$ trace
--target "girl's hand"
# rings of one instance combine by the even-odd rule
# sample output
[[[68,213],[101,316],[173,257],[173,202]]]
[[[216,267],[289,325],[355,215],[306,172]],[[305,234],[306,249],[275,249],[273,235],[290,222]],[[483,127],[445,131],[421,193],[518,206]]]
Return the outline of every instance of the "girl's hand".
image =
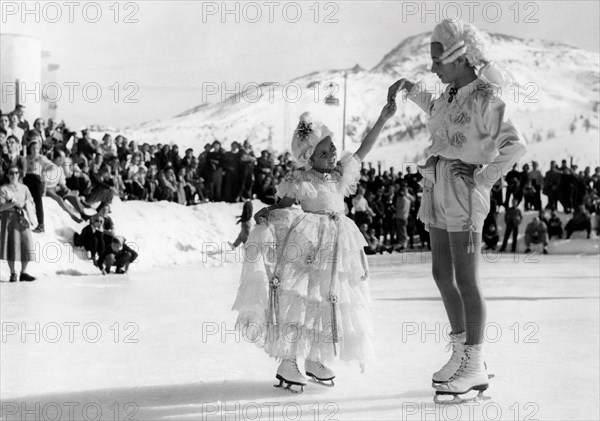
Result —
[[[266,208],[263,208],[254,215],[255,222],[258,224],[266,224],[268,221],[268,217],[269,211],[268,207],[264,207]]]
[[[474,180],[474,172],[479,166],[474,164],[470,164],[462,162],[457,162],[451,165],[451,171],[454,176],[459,177],[465,180],[469,184],[474,186],[476,184]]]
[[[394,101],[387,103],[383,108],[380,117],[381,118],[386,121],[394,115],[396,111],[397,107],[395,101]]]
[[[387,99],[388,103],[390,103],[394,101],[397,94],[399,90],[405,89],[409,92],[411,90],[414,84],[403,78],[402,78],[389,87],[388,91],[388,95]]]

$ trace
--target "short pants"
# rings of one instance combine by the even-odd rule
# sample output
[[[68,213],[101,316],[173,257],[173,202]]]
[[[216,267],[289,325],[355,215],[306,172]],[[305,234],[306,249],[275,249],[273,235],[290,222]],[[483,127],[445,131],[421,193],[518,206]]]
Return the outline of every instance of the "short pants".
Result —
[[[422,172],[424,176],[424,190],[418,217],[424,222],[427,230],[432,227],[451,232],[467,232],[471,227],[473,232],[482,233],[483,222],[489,212],[490,206],[490,189],[482,185],[470,186],[464,179],[454,176],[451,172],[451,165],[457,160],[450,160],[440,157],[428,160],[427,168]],[[471,198],[469,201],[469,190],[471,190]]]

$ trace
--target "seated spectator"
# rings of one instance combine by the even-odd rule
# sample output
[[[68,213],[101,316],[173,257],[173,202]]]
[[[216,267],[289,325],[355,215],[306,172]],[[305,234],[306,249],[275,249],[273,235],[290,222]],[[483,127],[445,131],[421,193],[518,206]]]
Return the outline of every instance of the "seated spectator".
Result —
[[[92,140],[89,135],[89,131],[87,129],[81,130],[82,136],[77,142],[77,154],[82,154],[88,161],[92,159],[97,152]]]
[[[107,133],[103,136],[102,143],[99,147],[99,154],[103,155],[104,159],[108,159],[113,157],[117,157],[117,146],[113,140],[111,135]]]
[[[543,253],[546,254],[548,253],[546,248],[548,243],[547,232],[547,228],[545,223],[541,221],[538,216],[535,216],[531,222],[527,226],[525,232],[525,242],[526,248],[525,253],[530,253],[531,251],[530,245],[535,244],[542,244],[543,248]]]
[[[97,209],[97,214],[103,218],[102,232],[103,232],[105,239],[105,244],[109,244],[114,236],[114,223],[112,219],[109,215],[111,212],[110,204],[104,202],[99,205]],[[110,236],[112,238],[106,238]]]
[[[8,153],[8,149],[6,140],[8,135],[7,131],[1,127],[0,128],[0,155],[2,155]]]
[[[115,273],[119,274],[123,274],[127,273],[130,264],[137,259],[138,255],[135,251],[125,244],[123,240],[117,237],[113,237],[111,241],[100,255],[98,259],[98,266],[101,270],[103,275],[110,273],[112,266],[115,266]]]
[[[147,172],[146,167],[140,166],[137,174],[133,175],[130,182],[126,186],[129,201],[130,200],[147,200],[147,190],[145,189]]]
[[[66,185],[69,189],[77,191],[79,196],[85,197],[91,193],[92,189],[92,184],[85,165],[87,165],[87,160],[83,161],[77,160],[85,166],[82,169],[79,164],[75,163],[75,161],[66,155],[64,151],[57,149],[55,150],[62,152],[64,158],[61,165],[66,179]]]
[[[591,217],[589,213],[585,208],[583,204],[580,204],[574,211],[573,216],[567,223],[565,227],[566,234],[566,238],[569,239],[573,232],[585,230],[587,233],[587,237],[589,240],[591,233]]]
[[[194,203],[193,186],[188,182],[187,177],[187,169],[183,166],[179,168],[176,178],[176,200],[179,204],[186,205],[193,205]]]
[[[78,223],[87,218],[84,212],[83,204],[81,202],[76,191],[70,190],[66,185],[66,180],[62,169],[62,165],[64,160],[64,153],[61,151],[55,151],[54,166],[47,166],[42,175],[46,188],[45,195],[56,201],[62,209],[66,211],[73,220]],[[64,202],[67,201],[75,208],[76,213]]]
[[[106,165],[101,165],[99,169],[91,172],[92,190],[90,194],[86,198],[87,203],[92,204],[92,203],[101,202],[111,203],[114,197],[118,192],[115,186],[115,184],[110,172],[110,168]]]
[[[105,248],[103,229],[104,219],[99,213],[90,218],[90,223],[82,229],[81,234],[77,233],[74,233],[74,247],[82,247],[86,250],[88,257],[93,262],[94,266],[98,266],[98,259],[99,255]]]
[[[548,238],[550,239],[554,236],[561,240],[563,232],[562,221],[557,215],[555,210],[551,210],[551,216],[547,223],[548,231]]]
[[[377,236],[375,228],[370,228],[367,242],[369,243],[368,247],[372,252],[377,253],[383,254],[384,250],[391,254],[395,248],[392,246],[388,246],[381,244],[379,236]]]
[[[169,163],[162,171],[160,171],[157,177],[158,183],[158,187],[156,193],[156,199],[159,200],[175,201],[177,192],[177,181],[175,175],[173,166]]]
[[[157,193],[159,182],[158,184],[157,176],[158,172],[156,163],[151,162],[148,167],[148,171],[146,175],[146,179],[145,181],[144,188],[146,192],[146,200],[153,202],[157,200],[156,191]]]
[[[497,226],[495,217],[495,213],[491,211],[486,218],[483,225],[482,232],[482,239],[485,245],[486,249],[491,250],[495,250],[500,238],[499,238]]]

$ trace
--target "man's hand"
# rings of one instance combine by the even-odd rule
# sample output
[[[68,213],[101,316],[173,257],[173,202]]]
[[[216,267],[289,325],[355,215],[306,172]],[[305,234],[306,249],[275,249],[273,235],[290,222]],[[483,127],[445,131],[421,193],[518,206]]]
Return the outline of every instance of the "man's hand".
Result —
[[[469,184],[474,186],[476,184],[474,178],[474,172],[479,166],[474,164],[470,164],[461,162],[456,162],[451,165],[451,171],[454,176],[459,177],[465,180]]]
[[[394,101],[397,94],[399,90],[405,89],[409,92],[411,90],[414,84],[403,78],[402,78],[389,87],[388,91],[388,95],[387,99],[388,103],[390,103]]]

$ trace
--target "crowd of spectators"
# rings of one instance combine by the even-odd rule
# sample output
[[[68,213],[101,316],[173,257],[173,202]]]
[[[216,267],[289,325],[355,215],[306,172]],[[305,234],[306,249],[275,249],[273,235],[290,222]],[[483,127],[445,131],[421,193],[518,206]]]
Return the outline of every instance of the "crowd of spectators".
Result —
[[[266,149],[256,154],[249,141],[232,142],[227,152],[218,140],[206,144],[200,153],[190,148],[180,153],[178,145],[166,143],[139,143],[122,135],[104,134],[101,140],[93,139],[87,129],[77,133],[49,118],[47,123],[41,118],[36,119],[32,127],[23,117],[23,107],[18,106],[13,112],[0,117],[0,184],[7,182],[6,171],[10,164],[17,164],[24,173],[23,183],[30,189],[35,205],[38,224],[34,232],[44,232],[43,194],[52,197],[77,222],[89,219],[84,209],[98,202],[110,204],[116,195],[122,200],[170,201],[185,205],[192,205],[209,201],[243,202],[256,198],[267,204],[276,202],[276,187],[293,164],[289,152],[277,156]],[[576,165],[563,159],[559,167],[554,160],[544,175],[536,162],[526,163],[518,170],[517,165],[491,189],[492,208],[484,225],[483,241],[489,237],[488,248],[494,248],[500,239],[495,218],[500,206],[504,207],[506,222],[504,249],[511,232],[518,233],[517,209],[542,211],[542,195],[547,196],[546,211],[557,211],[559,204],[566,215],[574,212],[572,220],[564,229],[567,237],[576,230],[591,232],[591,214],[599,215],[600,167],[592,174],[589,166],[581,172]],[[346,199],[347,212],[364,231],[369,253],[400,251],[414,247],[416,237],[421,247],[429,247],[429,235],[416,216],[421,195],[420,174],[408,165],[404,173],[393,168],[386,170],[363,162],[360,185],[355,196]]]

